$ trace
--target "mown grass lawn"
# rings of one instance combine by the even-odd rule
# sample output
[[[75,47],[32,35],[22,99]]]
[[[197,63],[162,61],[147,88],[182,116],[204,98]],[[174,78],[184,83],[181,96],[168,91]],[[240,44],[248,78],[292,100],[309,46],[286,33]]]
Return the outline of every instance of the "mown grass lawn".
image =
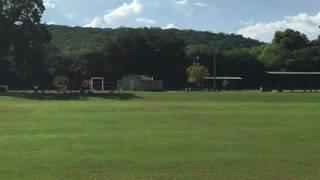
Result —
[[[0,179],[7,180],[15,179],[32,180],[54,180],[137,179],[260,179],[320,179],[320,94],[286,93],[281,94],[275,93],[262,94],[250,92],[229,92],[227,93],[147,93],[123,94],[109,94],[102,97],[79,97],[75,95],[60,97],[56,95],[37,96],[33,95],[5,96],[0,97]]]

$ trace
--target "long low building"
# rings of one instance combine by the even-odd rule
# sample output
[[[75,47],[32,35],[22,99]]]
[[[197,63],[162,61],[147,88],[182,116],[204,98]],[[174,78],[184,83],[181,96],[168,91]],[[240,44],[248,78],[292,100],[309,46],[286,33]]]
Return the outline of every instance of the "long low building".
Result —
[[[295,72],[291,72],[287,71],[288,72],[282,71],[267,71],[266,74],[270,76],[268,76],[268,80],[270,81],[269,85],[271,88],[275,88],[281,91],[285,89],[288,89],[292,90],[297,89],[302,89],[306,90],[319,89],[320,87],[320,72],[303,72],[299,71]]]

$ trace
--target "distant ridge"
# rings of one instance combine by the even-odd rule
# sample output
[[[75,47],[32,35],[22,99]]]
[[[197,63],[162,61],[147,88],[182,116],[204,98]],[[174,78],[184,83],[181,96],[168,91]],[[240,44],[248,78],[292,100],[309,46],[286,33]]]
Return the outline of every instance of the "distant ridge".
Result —
[[[121,34],[129,33],[134,31],[151,32],[158,34],[168,36],[166,35],[174,36],[185,41],[187,46],[195,44],[202,44],[209,45],[213,47],[218,47],[225,50],[240,48],[248,48],[264,44],[264,43],[248,38],[242,37],[244,36],[234,34],[216,33],[200,31],[191,30],[187,30],[169,29],[165,30],[160,28],[124,28],[110,29],[74,27],[63,26],[59,25],[48,25],[48,28],[52,35],[52,42],[49,44],[58,49],[65,54],[84,54],[92,52],[101,51],[105,43],[118,36],[121,36]]]

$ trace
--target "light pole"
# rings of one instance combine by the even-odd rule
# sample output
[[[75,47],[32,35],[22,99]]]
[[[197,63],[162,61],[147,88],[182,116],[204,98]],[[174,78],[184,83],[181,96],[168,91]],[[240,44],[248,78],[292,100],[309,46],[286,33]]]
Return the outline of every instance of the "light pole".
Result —
[[[194,60],[196,64],[198,60],[199,62],[200,57],[198,56],[196,56],[195,60]]]
[[[216,69],[217,71],[216,66],[216,57],[219,49],[218,46],[215,50],[214,56],[213,59],[213,72],[214,80],[213,87],[215,93],[217,91],[216,84],[217,76]]]

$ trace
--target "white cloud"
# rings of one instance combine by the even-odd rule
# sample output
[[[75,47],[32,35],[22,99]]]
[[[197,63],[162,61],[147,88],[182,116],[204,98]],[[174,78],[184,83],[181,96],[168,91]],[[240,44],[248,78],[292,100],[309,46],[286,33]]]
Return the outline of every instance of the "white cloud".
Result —
[[[56,21],[49,21],[47,22],[46,23],[46,24],[51,25],[57,24],[54,22]]]
[[[115,27],[119,26],[118,23],[118,21],[127,17],[131,15],[137,15],[141,13],[143,8],[143,6],[140,0],[132,0],[132,2],[128,4],[129,3],[123,3],[120,7],[110,10],[102,17],[95,17],[90,23],[85,26],[87,27]],[[96,26],[91,26],[91,25],[95,25]]]
[[[104,16],[104,19],[107,24],[111,24],[117,20],[117,19],[125,17],[132,14],[140,14],[142,10],[143,5],[141,4],[139,0],[134,0],[129,4],[125,3],[121,6],[113,10]]]
[[[138,18],[137,17],[136,22],[144,24],[148,27],[151,26],[151,25],[156,23],[156,21],[152,19],[142,18]]]
[[[55,4],[52,0],[44,0],[43,2],[45,7],[48,8],[54,9],[56,5]]]
[[[105,23],[102,17],[96,17],[92,20],[86,25],[84,26],[86,27],[99,28],[97,27],[105,28]]]
[[[175,29],[179,28],[175,25],[171,23],[172,24],[168,24],[165,26],[161,28],[163,29]]]
[[[252,38],[267,42],[271,42],[275,32],[278,31],[282,31],[288,28],[296,30],[301,32],[305,34],[311,39],[315,39],[320,33],[319,27],[320,21],[320,11],[317,15],[311,16],[306,13],[301,13],[295,16],[288,16],[286,17],[282,20],[272,22],[264,23],[266,22],[261,22],[247,26],[247,27],[241,29],[236,33],[241,34],[243,35],[243,36]]]
[[[195,6],[202,7],[208,7],[208,4],[203,3],[199,2],[194,3]]]
[[[181,5],[183,5],[188,4],[189,0],[176,0],[177,3]]]
[[[86,18],[82,20],[83,25],[84,24],[87,24],[91,22],[93,20],[89,18]]]
[[[254,24],[254,21],[252,20],[247,21],[241,20],[239,20],[239,23],[242,25],[246,25],[246,26]]]
[[[75,17],[74,13],[68,13],[65,15],[67,19],[71,20],[74,19],[74,15]]]

